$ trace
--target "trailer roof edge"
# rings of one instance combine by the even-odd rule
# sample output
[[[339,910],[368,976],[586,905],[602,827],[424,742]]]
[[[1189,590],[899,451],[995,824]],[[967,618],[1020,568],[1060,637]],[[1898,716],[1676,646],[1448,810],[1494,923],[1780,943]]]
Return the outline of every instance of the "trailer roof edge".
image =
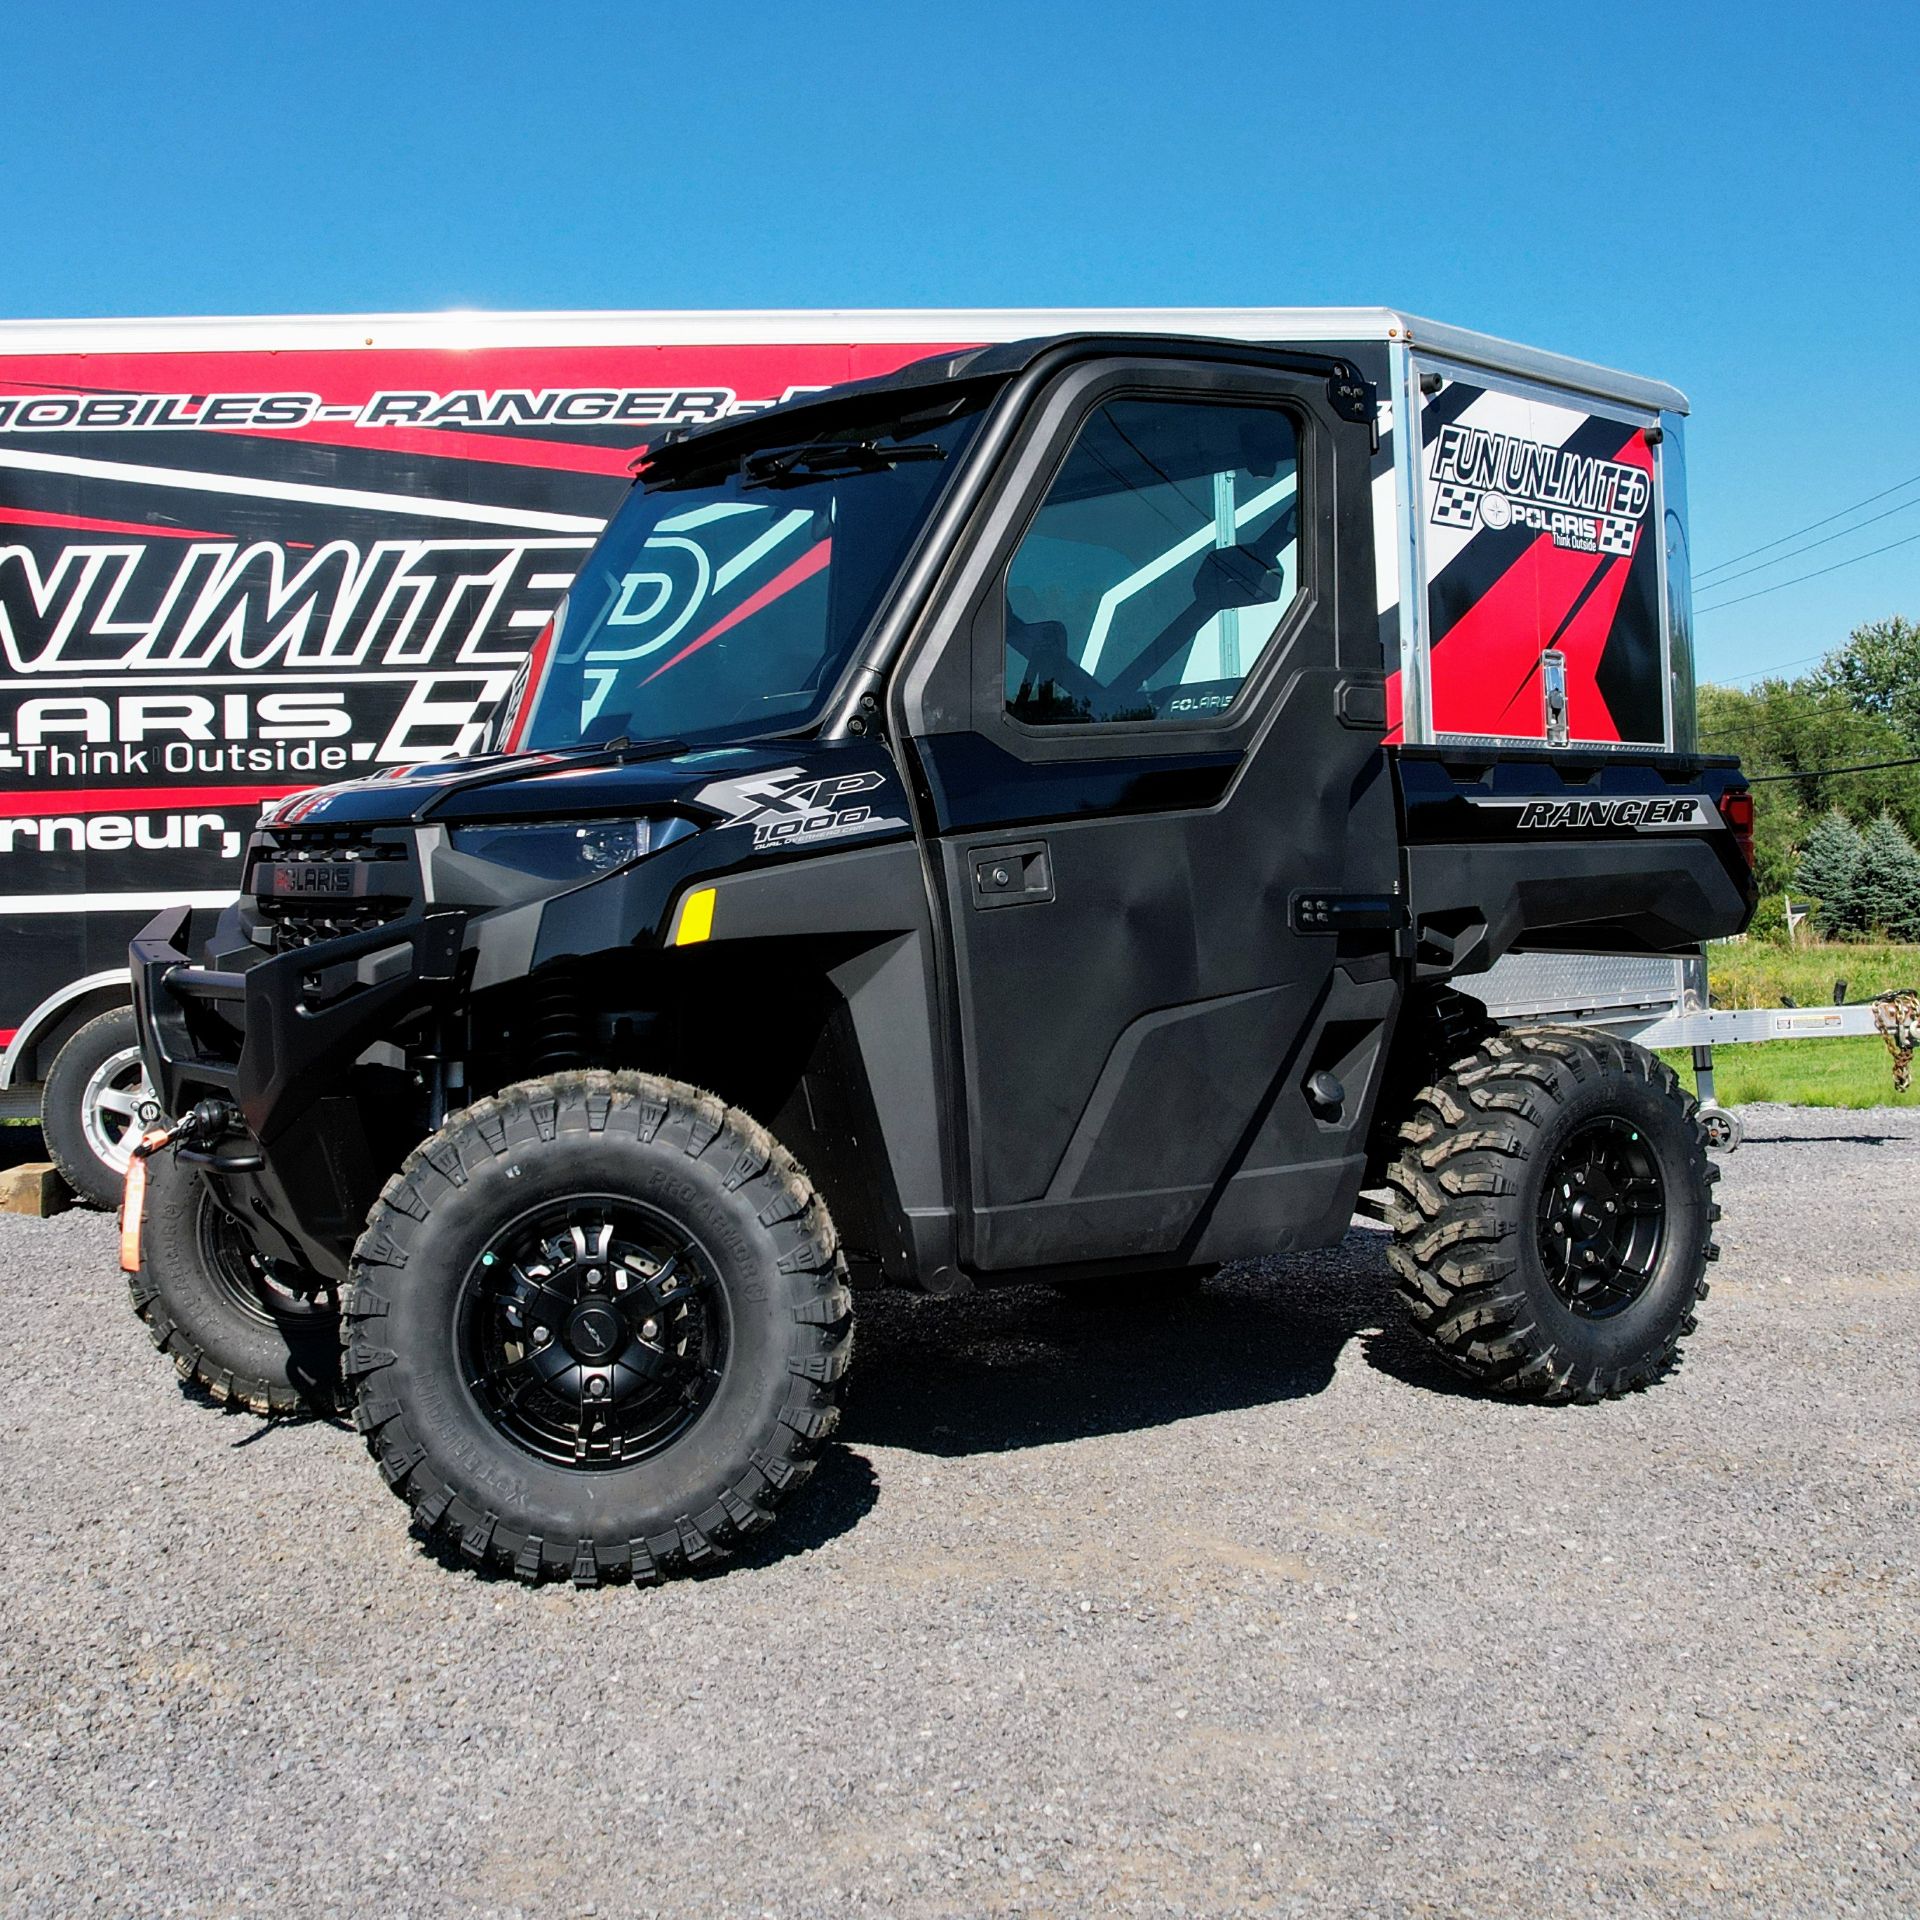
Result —
[[[1657,411],[1688,412],[1685,394],[1667,384],[1385,307],[962,308],[492,312],[475,310],[370,314],[0,320],[0,355],[245,351],[340,351],[412,348],[455,350],[513,346],[695,346],[888,342],[937,348],[1072,332],[1149,332],[1282,341],[1376,341],[1410,344],[1455,361]]]

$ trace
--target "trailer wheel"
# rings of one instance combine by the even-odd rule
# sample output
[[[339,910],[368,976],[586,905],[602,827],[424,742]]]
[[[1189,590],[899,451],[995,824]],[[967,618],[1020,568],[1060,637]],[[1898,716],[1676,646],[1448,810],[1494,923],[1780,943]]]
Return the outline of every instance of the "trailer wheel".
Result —
[[[1640,1047],[1587,1032],[1534,1027],[1492,1034],[1418,1093],[1387,1177],[1395,1196],[1389,1259],[1416,1327],[1451,1366],[1494,1391],[1554,1401],[1603,1399],[1647,1386],[1672,1367],[1706,1291],[1705,1268],[1716,1256],[1712,1186],[1718,1180],[1696,1104],[1665,1065]]]
[[[829,1215],[792,1157],[757,1123],[689,1086],[638,1073],[568,1072],[513,1086],[462,1111],[410,1156],[376,1201],[353,1257],[344,1314],[345,1374],[369,1448],[426,1542],[443,1556],[533,1581],[563,1575],[586,1587],[614,1578],[649,1581],[720,1563],[805,1483],[838,1418],[839,1386],[851,1353],[851,1299]]]
[[[135,1016],[130,1008],[115,1008],[83,1024],[62,1047],[46,1080],[42,1098],[42,1129],[50,1157],[70,1187],[87,1203],[107,1210],[118,1206],[133,1145],[162,1115],[142,1059]]]
[[[331,1410],[339,1403],[339,1337],[337,1302],[332,1289],[315,1276],[282,1270],[256,1252],[242,1225],[222,1207],[206,1180],[164,1150],[150,1159],[141,1228],[141,1267],[128,1278],[132,1302],[157,1348],[171,1359],[180,1377],[219,1403],[242,1406],[264,1416]]]

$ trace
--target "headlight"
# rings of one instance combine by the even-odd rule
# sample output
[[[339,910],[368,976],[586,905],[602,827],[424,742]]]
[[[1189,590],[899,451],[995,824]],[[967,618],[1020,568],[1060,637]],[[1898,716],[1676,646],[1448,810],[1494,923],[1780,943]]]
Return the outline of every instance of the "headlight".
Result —
[[[677,817],[610,820],[554,821],[459,828],[449,834],[453,851],[551,881],[585,880],[619,869],[695,831],[694,823]]]

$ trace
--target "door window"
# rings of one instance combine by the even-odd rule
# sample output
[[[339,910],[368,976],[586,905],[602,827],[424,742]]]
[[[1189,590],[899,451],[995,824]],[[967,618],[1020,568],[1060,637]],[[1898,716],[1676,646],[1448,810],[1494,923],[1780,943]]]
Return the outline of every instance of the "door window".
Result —
[[[1030,725],[1209,721],[1231,707],[1299,591],[1298,444],[1292,419],[1277,407],[1131,398],[1104,405],[1084,424],[1013,560],[1006,579],[1005,701],[1011,715]]]

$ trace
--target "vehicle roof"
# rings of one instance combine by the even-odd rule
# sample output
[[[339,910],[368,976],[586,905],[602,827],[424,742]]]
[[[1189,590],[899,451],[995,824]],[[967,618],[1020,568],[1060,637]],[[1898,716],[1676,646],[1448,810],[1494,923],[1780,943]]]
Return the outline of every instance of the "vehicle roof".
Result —
[[[673,431],[636,464],[647,483],[680,484],[763,445],[790,445],[800,441],[857,433],[891,420],[939,417],[950,407],[978,400],[1059,348],[1076,358],[1133,351],[1159,358],[1213,358],[1250,348],[1250,358],[1272,350],[1292,354],[1292,346],[1276,350],[1261,342],[1224,342],[1218,337],[1071,332],[944,350],[909,362],[888,372],[819,389],[806,389],[776,404]]]
[[[1293,344],[1384,342],[1463,364],[1656,410],[1687,412],[1686,396],[1670,385],[1385,307],[979,308],[503,312],[451,311],[406,314],[141,318],[0,321],[0,354],[437,349],[548,346],[689,346],[895,343],[940,348],[1074,334],[1151,334]]]

